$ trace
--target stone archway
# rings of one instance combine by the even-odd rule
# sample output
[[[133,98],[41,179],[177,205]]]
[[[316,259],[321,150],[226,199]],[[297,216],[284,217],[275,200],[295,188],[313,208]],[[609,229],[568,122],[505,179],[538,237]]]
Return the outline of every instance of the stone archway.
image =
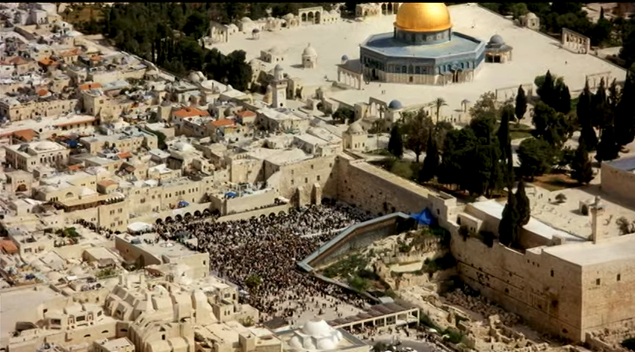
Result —
[[[182,215],[181,214],[177,214],[175,217],[175,219],[177,222],[181,222],[183,219]]]
[[[307,15],[307,21],[311,23],[311,24],[315,23],[315,17],[313,12],[309,12]]]
[[[391,14],[395,13],[393,11],[393,5],[392,3],[388,3],[386,7],[387,11],[387,14]]]
[[[23,192],[27,191],[27,187],[26,184],[21,184],[16,188],[16,192]]]
[[[301,17],[301,21],[304,22],[308,21],[307,20],[307,15],[306,13],[302,13]]]
[[[321,17],[321,13],[319,11],[315,13],[315,19],[314,23],[316,24],[320,24]]]
[[[194,212],[194,216],[198,218],[199,216],[200,218],[202,214],[201,213],[201,212],[198,210]]]
[[[162,219],[158,219],[154,222],[158,225],[162,225],[163,224],[163,220]]]
[[[387,6],[384,2],[381,6],[381,10],[383,15],[387,15],[388,14],[387,10]]]

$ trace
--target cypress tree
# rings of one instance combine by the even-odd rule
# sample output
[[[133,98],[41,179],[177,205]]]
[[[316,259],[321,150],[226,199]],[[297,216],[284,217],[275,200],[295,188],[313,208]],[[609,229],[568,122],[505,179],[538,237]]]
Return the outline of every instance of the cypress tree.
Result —
[[[594,178],[594,175],[591,163],[586,146],[583,141],[580,141],[570,165],[571,171],[571,177],[580,183],[587,184]]]
[[[520,85],[516,96],[515,107],[515,115],[517,120],[520,121],[523,117],[525,114],[527,110],[527,98],[524,90],[522,86],[523,85]]]
[[[604,127],[607,123],[606,119],[608,107],[607,105],[606,88],[605,84],[604,79],[601,79],[600,83],[595,94],[594,94],[592,99],[591,120],[592,126],[596,127],[601,129],[603,134]]]
[[[509,121],[511,117],[512,119],[514,113],[509,106],[505,106],[502,111],[500,125],[497,132],[497,136],[499,144],[501,160],[507,161],[507,159],[511,157],[511,139],[509,133]]]
[[[392,127],[388,147],[388,151],[397,158],[401,159],[403,155],[403,141],[401,133],[399,126],[396,124]]]
[[[518,212],[516,198],[511,190],[509,190],[507,203],[504,208],[498,230],[499,234],[499,241],[504,245],[510,247],[517,242],[520,218]]]
[[[597,147],[597,152],[595,157],[598,162],[614,160],[619,156],[620,147],[617,143],[615,136],[614,125],[608,125],[603,129],[601,138],[599,143]]]
[[[558,111],[567,114],[571,111],[571,97],[569,89],[567,85],[563,83],[562,82],[562,87],[560,88],[559,95],[559,107]]]
[[[435,133],[432,133],[429,135],[426,155],[424,159],[422,168],[420,170],[418,180],[419,178],[419,182],[426,182],[431,180],[436,174],[440,163],[438,150]]]
[[[529,222],[531,215],[531,210],[529,198],[527,197],[525,189],[524,181],[521,179],[518,185],[517,190],[515,196],[517,204],[517,209],[519,217],[519,226],[525,225]]]
[[[549,71],[546,72],[545,78],[542,85],[538,87],[537,92],[543,102],[548,105],[553,107],[554,100],[554,81],[553,77]]]
[[[628,74],[618,103],[617,104],[614,115],[615,123],[616,138],[618,145],[622,146],[631,143],[635,138],[635,78],[632,74]]]
[[[595,150],[598,142],[597,136],[592,124],[591,118],[592,110],[592,93],[589,91],[588,80],[583,91],[580,95],[576,109],[576,113],[581,130],[580,140],[584,140],[585,146],[590,150]]]

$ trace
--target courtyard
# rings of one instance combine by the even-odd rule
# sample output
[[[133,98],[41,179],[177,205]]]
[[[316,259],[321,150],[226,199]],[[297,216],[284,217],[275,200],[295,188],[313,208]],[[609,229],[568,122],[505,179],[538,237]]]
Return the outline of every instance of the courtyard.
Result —
[[[332,98],[350,104],[368,101],[369,96],[388,102],[396,98],[406,106],[429,103],[438,97],[444,98],[451,110],[459,110],[464,99],[474,102],[485,92],[506,88],[514,91],[521,84],[531,84],[536,76],[544,74],[548,70],[565,80],[574,96],[583,89],[586,75],[610,72],[611,76],[623,81],[625,74],[624,69],[591,55],[580,55],[561,49],[558,41],[538,32],[517,26],[513,22],[475,4],[449,6],[454,30],[487,42],[492,35],[500,34],[507,44],[513,47],[512,61],[504,64],[484,63],[473,82],[444,86],[431,86],[372,82],[363,86],[363,90],[334,90],[329,93]],[[225,54],[238,50],[245,50],[247,61],[259,57],[262,50],[268,50],[275,46],[284,52],[287,58],[280,64],[289,76],[302,78],[306,92],[312,92],[319,87],[330,87],[337,78],[337,67],[343,55],[356,60],[359,56],[359,46],[369,35],[393,31],[394,15],[385,15],[360,21],[346,20],[333,24],[311,25],[271,32],[263,32],[259,39],[253,39],[251,34],[238,33],[231,36],[228,43],[217,44],[213,46]],[[316,69],[303,69],[300,60],[302,52],[309,44],[318,51],[318,65]],[[274,64],[268,64],[267,69],[273,69]]]

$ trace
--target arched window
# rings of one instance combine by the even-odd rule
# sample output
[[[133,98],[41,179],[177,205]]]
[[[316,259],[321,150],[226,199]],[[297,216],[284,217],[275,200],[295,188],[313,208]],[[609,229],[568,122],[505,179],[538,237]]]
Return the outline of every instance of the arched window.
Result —
[[[404,64],[401,69],[402,69],[402,73],[407,73],[407,68]]]
[[[418,66],[416,66],[415,69],[415,74],[421,74],[421,68]]]

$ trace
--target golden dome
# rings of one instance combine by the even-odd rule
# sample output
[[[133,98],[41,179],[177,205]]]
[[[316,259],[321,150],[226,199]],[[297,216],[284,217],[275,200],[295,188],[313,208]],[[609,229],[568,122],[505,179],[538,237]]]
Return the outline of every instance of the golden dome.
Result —
[[[416,32],[430,32],[447,30],[452,27],[449,11],[444,3],[403,3],[399,8],[396,18],[395,27],[401,30]]]

